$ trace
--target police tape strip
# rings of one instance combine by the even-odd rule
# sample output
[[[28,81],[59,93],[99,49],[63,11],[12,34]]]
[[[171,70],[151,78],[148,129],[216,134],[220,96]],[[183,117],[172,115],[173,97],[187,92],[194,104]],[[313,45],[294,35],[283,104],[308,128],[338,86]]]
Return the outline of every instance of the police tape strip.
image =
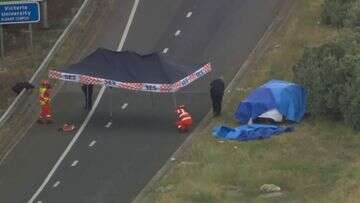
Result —
[[[49,78],[80,83],[84,84],[103,85],[111,87],[142,91],[153,92],[167,93],[171,92],[175,92],[181,88],[182,88],[210,72],[212,71],[211,63],[207,63],[199,69],[186,77],[174,83],[170,84],[163,84],[141,83],[132,83],[122,82],[100,78],[79,74],[73,74],[60,71],[52,70],[49,71]]]

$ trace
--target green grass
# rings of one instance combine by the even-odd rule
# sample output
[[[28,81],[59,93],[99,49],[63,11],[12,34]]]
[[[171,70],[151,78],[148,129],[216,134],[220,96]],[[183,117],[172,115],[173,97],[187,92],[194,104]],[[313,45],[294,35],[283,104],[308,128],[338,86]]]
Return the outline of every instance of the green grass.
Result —
[[[317,45],[333,39],[338,35],[338,31],[323,26],[318,23],[323,0],[300,0],[296,2],[296,7],[289,20],[272,41],[264,57],[258,60],[258,66],[248,71],[236,87],[239,91],[231,96],[226,106],[223,118],[213,120],[200,134],[196,136],[193,144],[176,166],[160,181],[158,187],[171,185],[174,189],[167,192],[154,192],[149,195],[149,199],[155,202],[167,203],[178,202],[334,202],[358,202],[360,194],[360,133],[356,132],[340,123],[318,118],[307,118],[298,126],[294,132],[267,140],[247,142],[231,142],[219,143],[211,136],[211,128],[219,124],[225,123],[231,126],[237,125],[231,116],[237,104],[250,90],[271,78],[291,80],[293,76],[292,68],[301,55],[304,47]],[[264,199],[260,197],[261,193],[258,188],[265,183],[272,183],[281,187],[285,195],[279,198],[271,199]],[[181,164],[182,161],[193,164]]]

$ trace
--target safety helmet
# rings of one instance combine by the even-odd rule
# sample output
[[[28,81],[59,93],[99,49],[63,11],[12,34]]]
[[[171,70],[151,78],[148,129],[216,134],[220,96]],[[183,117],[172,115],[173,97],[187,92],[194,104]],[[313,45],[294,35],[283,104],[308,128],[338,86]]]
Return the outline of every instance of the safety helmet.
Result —
[[[49,85],[49,81],[47,80],[42,80],[41,83],[43,85]]]
[[[185,110],[185,106],[183,105],[179,105],[178,107],[177,105],[175,112],[176,114],[180,114]]]

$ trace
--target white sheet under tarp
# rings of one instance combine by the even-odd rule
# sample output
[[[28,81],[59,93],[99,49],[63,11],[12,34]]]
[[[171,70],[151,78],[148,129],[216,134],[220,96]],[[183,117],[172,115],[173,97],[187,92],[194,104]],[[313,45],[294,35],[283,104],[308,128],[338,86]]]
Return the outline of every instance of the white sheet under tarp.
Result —
[[[264,113],[259,116],[261,118],[268,118],[272,119],[276,122],[282,122],[283,118],[283,116],[277,109],[274,109],[270,110]]]

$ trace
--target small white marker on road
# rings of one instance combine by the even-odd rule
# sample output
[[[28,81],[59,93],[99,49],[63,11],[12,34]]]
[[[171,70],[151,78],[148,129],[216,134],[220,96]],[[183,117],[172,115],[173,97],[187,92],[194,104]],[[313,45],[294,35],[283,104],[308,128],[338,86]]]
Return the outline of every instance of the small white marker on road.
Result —
[[[128,104],[129,103],[125,103],[122,105],[122,109],[123,109],[127,108]]]
[[[37,203],[42,203],[42,201],[37,201]]]
[[[53,186],[54,188],[58,186],[60,183],[60,181],[59,181],[55,182],[55,184]]]
[[[77,165],[79,161],[77,160],[76,160],[70,165],[73,167]]]
[[[192,13],[193,12],[188,12],[186,16],[187,18],[191,17]]]
[[[169,48],[165,48],[162,53],[164,53],[164,54],[168,52]]]
[[[110,120],[106,125],[105,127],[108,128],[112,125],[112,122]]]
[[[177,30],[175,33],[175,36],[178,36],[181,32],[181,30]]]
[[[89,145],[89,147],[91,147],[95,145],[96,141],[94,139]]]

